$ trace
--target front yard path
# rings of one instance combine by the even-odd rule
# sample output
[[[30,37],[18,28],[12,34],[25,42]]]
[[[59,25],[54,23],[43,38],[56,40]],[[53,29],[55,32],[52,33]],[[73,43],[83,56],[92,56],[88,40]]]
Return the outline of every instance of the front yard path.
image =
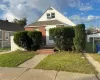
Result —
[[[39,54],[37,55],[31,59],[18,66],[18,67],[27,68],[32,68],[36,67],[36,64],[37,66],[40,62],[42,60],[50,54]]]

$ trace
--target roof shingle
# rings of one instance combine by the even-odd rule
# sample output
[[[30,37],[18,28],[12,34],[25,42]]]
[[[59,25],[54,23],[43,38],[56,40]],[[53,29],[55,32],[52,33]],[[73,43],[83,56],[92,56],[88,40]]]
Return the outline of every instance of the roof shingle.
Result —
[[[33,26],[37,26],[50,25],[60,24],[64,24],[64,23],[57,20],[50,20],[48,21],[38,21],[28,25],[26,27]]]
[[[4,21],[0,20],[0,28],[1,30],[12,31],[19,31],[24,30],[24,27],[21,26],[15,23],[11,23],[7,21]]]

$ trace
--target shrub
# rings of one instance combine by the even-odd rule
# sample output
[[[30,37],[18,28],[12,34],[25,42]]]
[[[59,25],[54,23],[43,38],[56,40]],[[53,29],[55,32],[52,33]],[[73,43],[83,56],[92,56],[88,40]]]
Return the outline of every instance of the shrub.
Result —
[[[55,47],[56,47],[60,50],[72,50],[73,43],[74,31],[73,27],[60,27],[56,28],[51,28],[50,31],[49,31],[51,36],[52,36],[55,43]]]
[[[85,36],[85,25],[84,24],[80,24],[76,26],[75,29],[75,33],[74,44],[76,51],[83,51],[85,47],[85,41],[86,43],[85,39],[86,41]]]
[[[41,32],[37,31],[30,31],[32,32],[28,31],[23,31],[19,32],[16,32],[14,35],[14,42],[19,46],[27,50],[36,50],[40,47],[42,36]]]
[[[28,35],[31,40],[32,40],[31,49],[31,50],[35,50],[39,49],[42,41],[42,33],[38,31],[32,31],[28,32]]]
[[[27,35],[28,32],[26,31],[19,31],[21,32],[16,32],[14,35],[14,42],[19,46],[27,50],[31,49],[30,48],[31,41],[30,40],[28,36]]]

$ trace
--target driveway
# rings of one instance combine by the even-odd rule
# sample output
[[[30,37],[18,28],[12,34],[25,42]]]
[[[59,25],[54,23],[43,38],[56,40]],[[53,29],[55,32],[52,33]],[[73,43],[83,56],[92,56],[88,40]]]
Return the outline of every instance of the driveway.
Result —
[[[76,73],[66,72],[60,71],[60,72],[52,70],[42,70],[34,69],[20,68],[0,68],[0,80],[98,80],[94,74],[84,74]]]

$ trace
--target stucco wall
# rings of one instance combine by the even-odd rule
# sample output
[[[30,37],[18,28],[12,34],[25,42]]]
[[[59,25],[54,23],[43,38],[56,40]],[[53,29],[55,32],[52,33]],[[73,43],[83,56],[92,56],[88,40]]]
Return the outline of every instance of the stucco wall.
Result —
[[[15,44],[13,38],[14,40],[14,36],[9,37],[11,38],[11,51],[21,50],[24,51],[26,50],[20,47]]]

